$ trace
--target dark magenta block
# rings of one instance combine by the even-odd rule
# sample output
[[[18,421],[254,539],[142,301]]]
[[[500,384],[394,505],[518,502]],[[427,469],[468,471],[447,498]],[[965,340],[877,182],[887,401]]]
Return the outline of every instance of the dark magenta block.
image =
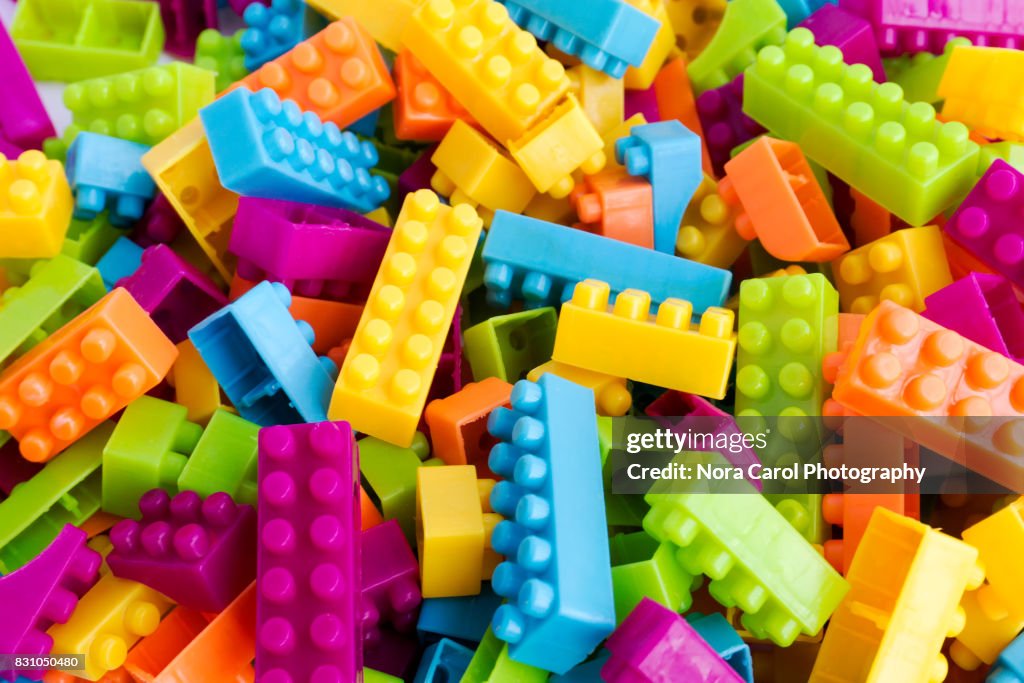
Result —
[[[658,104],[655,88],[653,86],[645,90],[625,90],[624,99],[624,110],[625,120],[638,113],[643,115],[648,123],[653,123],[662,120]]]
[[[162,193],[158,193],[155,199],[147,209],[142,218],[136,225],[132,234],[132,240],[144,248],[156,244],[169,244],[174,241],[185,227],[184,223],[173,207]]]
[[[925,308],[923,316],[990,349],[1017,360],[1024,358],[1024,313],[1009,281],[1002,276],[989,274],[971,273],[970,275],[949,285],[925,298]]]
[[[42,149],[43,139],[56,136],[55,130],[36,89],[35,83],[24,64],[2,22],[0,22],[0,153],[13,158],[21,151],[32,149]]]
[[[189,58],[193,57],[198,36],[206,28],[218,28],[218,0],[158,0],[165,33],[165,49],[174,54]]]
[[[765,133],[767,130],[743,112],[743,77],[741,73],[729,83],[721,87],[703,92],[696,100],[697,111],[705,136],[705,140],[716,176],[721,177],[724,173],[724,164],[730,160],[732,149]]]
[[[419,583],[419,569],[417,560],[396,520],[390,520],[362,532],[363,558],[362,603],[362,618],[366,648],[375,648],[381,641],[382,625],[389,624],[396,630],[404,633],[411,632],[415,627],[422,598]]]
[[[839,48],[847,64],[864,63],[871,69],[875,80],[880,83],[885,82],[886,77],[878,46],[870,23],[866,20],[830,4],[826,4],[804,20],[798,25],[810,30],[814,35],[816,45],[832,45]]]

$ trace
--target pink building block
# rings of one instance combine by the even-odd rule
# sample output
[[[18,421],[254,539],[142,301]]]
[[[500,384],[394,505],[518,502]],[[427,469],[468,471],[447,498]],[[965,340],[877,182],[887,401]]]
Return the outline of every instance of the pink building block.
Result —
[[[86,532],[67,524],[51,544],[29,563],[8,575],[0,577],[0,653],[42,656],[52,653],[53,640],[46,632],[54,623],[65,623],[70,617],[82,595],[96,582],[102,559],[100,555],[85,545]],[[12,671],[0,671],[0,680],[14,681],[16,677]],[[36,681],[42,678],[43,671],[20,672]]]
[[[1024,313],[1009,281],[998,275],[971,273],[970,275],[949,285],[925,298],[926,309],[922,312],[923,316],[990,349],[1017,360],[1024,358]]]
[[[671,683],[683,681],[687,683],[744,683],[744,678],[731,668],[682,616],[648,598],[644,598],[608,639],[605,646],[612,654],[601,670],[601,678],[608,683]]]
[[[35,84],[4,26],[0,21],[0,98],[0,152],[13,159],[22,151],[29,149],[41,149],[44,138],[56,136],[55,130],[38,94]]]
[[[117,286],[124,287],[150,316],[160,329],[176,344],[184,340],[189,329],[228,303],[227,297],[209,277],[187,262],[166,245],[159,244],[147,248],[143,253],[140,267],[131,275],[118,281]]]
[[[431,159],[438,146],[434,145],[427,149],[406,169],[398,176],[398,200],[399,204],[403,203],[406,195],[421,189],[431,189],[431,180],[437,169]]]
[[[244,15],[244,11],[249,5],[257,2],[266,6],[271,5],[270,0],[228,0],[228,4],[234,12],[235,12],[240,16]]]
[[[364,665],[368,668],[405,680],[411,680],[416,671],[420,650],[419,644],[415,634],[398,633],[388,628],[383,628],[373,646],[367,646],[364,651]]]
[[[638,113],[642,114],[648,123],[653,123],[662,120],[658,104],[655,88],[652,86],[645,90],[626,90],[624,96],[624,106],[625,120]]]
[[[390,623],[397,631],[406,633],[412,631],[416,623],[422,599],[419,583],[419,569],[417,560],[396,520],[390,520],[362,532],[363,558],[362,599],[364,639],[367,648],[374,648],[381,644],[382,625]]]
[[[720,177],[724,175],[724,164],[730,160],[732,149],[765,133],[766,129],[744,113],[742,109],[743,89],[743,76],[741,73],[729,83],[721,87],[703,92],[697,98],[696,103],[698,115],[705,135],[705,140],[716,176]]]
[[[376,275],[391,235],[391,230],[352,211],[287,201],[261,199],[245,197],[240,200],[228,249],[239,257],[237,274],[244,279],[256,281],[267,279],[281,282],[295,294],[306,297],[358,302],[365,299]]]
[[[165,49],[174,54],[189,58],[193,57],[198,36],[206,28],[218,28],[218,0],[158,0],[166,36]]]
[[[180,605],[205,612],[219,612],[229,605],[255,578],[256,513],[251,505],[237,505],[227,493],[215,493],[204,500],[194,491],[182,492],[173,498],[163,489],[153,489],[140,498],[141,521],[126,519],[115,525],[110,534],[113,549],[106,560],[115,576],[142,583],[162,593]]]
[[[184,228],[184,224],[177,212],[162,193],[158,193],[155,199],[147,209],[142,218],[136,225],[131,239],[144,248],[156,244],[169,244],[174,241]]]
[[[358,587],[362,581],[358,453],[350,425],[344,421],[269,427],[260,430],[258,442],[259,514],[256,683],[358,680],[362,668],[362,627]]]
[[[839,48],[847,64],[863,63],[872,70],[874,80],[881,83],[887,80],[880,54],[871,23],[863,18],[845,11],[831,4],[825,4],[798,25],[808,29],[814,34],[816,45],[832,45]]]
[[[466,379],[463,375],[468,369],[463,362],[462,353],[463,349],[461,329],[462,306],[458,305],[453,318],[453,322],[439,358],[437,369],[428,394],[428,401],[449,396],[461,389]]]

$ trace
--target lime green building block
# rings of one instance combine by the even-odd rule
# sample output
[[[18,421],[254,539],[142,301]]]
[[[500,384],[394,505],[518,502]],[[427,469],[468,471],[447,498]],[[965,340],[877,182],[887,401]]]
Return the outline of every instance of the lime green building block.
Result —
[[[52,259],[38,261],[31,267],[29,278],[22,286],[6,288],[0,297],[0,367],[22,355],[104,296],[106,290],[96,269],[67,256],[58,255]]]
[[[1024,143],[1007,141],[1003,141],[982,146],[980,153],[977,174],[980,179],[996,159],[1002,159],[1019,171],[1024,172]]]
[[[124,235],[124,231],[114,227],[110,224],[107,212],[103,212],[90,221],[72,218],[62,248],[62,253],[83,263],[94,266],[120,236]]]
[[[69,146],[80,131],[94,132],[151,146],[158,143],[193,119],[201,108],[213,101],[215,94],[215,75],[208,70],[179,61],[106,77],[101,77],[70,84],[64,89],[63,100],[72,116],[72,121],[65,131],[64,140]]]
[[[103,448],[113,431],[113,423],[105,421],[50,461],[33,477],[15,487],[8,498],[0,503],[0,573],[10,573],[32,560],[55,539],[66,524],[79,525],[100,509],[100,468]]]
[[[249,73],[244,64],[244,52],[240,42],[244,29],[240,29],[230,36],[225,35],[214,29],[210,28],[201,32],[197,39],[194,61],[196,66],[212,72],[216,74],[215,85],[217,93],[221,92],[237,81],[245,77]]]
[[[358,441],[360,471],[369,487],[366,493],[376,500],[385,520],[396,519],[406,536],[413,544],[415,537],[416,488],[417,469],[424,465],[429,455],[429,444],[424,434],[417,432],[410,448],[403,448],[373,437],[366,437]]]
[[[363,667],[363,683],[402,683],[402,679],[389,675],[369,668]]]
[[[474,378],[478,382],[488,377],[496,377],[511,383],[523,379],[530,370],[550,360],[557,326],[557,316],[554,308],[546,307],[532,310],[497,316],[475,325],[464,332],[464,352],[470,364]]]
[[[102,507],[105,512],[129,518],[139,519],[138,501],[143,494],[152,489],[161,488],[173,496],[178,493],[178,480],[189,456],[197,445],[203,431],[200,425],[186,421],[187,410],[184,406],[143,395],[126,408],[103,452],[102,483]]]
[[[967,193],[975,183],[979,146],[968,139],[968,129],[960,122],[938,123],[933,105],[921,102],[907,104],[901,88],[894,83],[876,84],[868,67],[862,64],[846,65],[836,46],[816,47],[812,33],[799,27],[789,33],[783,46],[767,46],[758,53],[756,62],[745,71],[743,107],[745,112],[777,137],[798,143],[807,156],[911,225],[923,225]]]
[[[617,534],[610,539],[613,590],[617,623],[621,623],[645,596],[677,612],[684,612],[692,606],[692,589],[694,585],[694,578],[681,569],[673,557],[674,547],[669,543],[660,543],[644,532]]]
[[[889,81],[897,83],[903,90],[905,98],[910,102],[926,102],[934,105],[941,101],[937,94],[938,87],[953,50],[957,46],[971,45],[971,41],[963,37],[957,37],[947,42],[941,55],[936,55],[926,52],[891,58],[883,60],[886,74]]]
[[[721,23],[710,42],[686,68],[696,94],[726,85],[742,72],[749,65],[754,62],[757,51],[765,46],[781,44],[786,36],[786,14],[775,0],[732,0],[726,7]]]
[[[493,633],[492,628],[488,627],[468,666],[459,683],[543,683],[549,679],[549,672],[512,660],[508,653],[508,644],[498,639]]]
[[[619,530],[628,529],[639,529],[642,525],[642,519],[649,508],[641,495],[617,494],[613,492],[613,485],[612,478],[613,472],[612,463],[609,457],[613,441],[613,419],[605,416],[597,416],[599,444],[602,466],[602,474],[604,491],[607,526],[611,529]]]
[[[9,31],[27,67],[35,79],[70,82],[144,68],[155,63],[164,45],[165,36],[158,3],[129,0],[20,0]]]
[[[831,537],[831,525],[824,520],[822,509],[823,493],[790,492],[788,493],[764,493],[765,497],[803,538],[813,544],[822,544]],[[770,490],[774,481],[764,481],[765,490]]]
[[[217,492],[226,492],[238,503],[255,505],[257,501],[257,484],[256,479],[258,426],[224,409],[219,409],[214,412],[185,465],[177,482],[179,491],[192,490],[204,498]]]

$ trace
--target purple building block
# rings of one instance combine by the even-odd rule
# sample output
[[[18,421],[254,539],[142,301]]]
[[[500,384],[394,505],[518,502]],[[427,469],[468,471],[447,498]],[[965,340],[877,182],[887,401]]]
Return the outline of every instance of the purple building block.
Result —
[[[886,81],[886,77],[878,46],[871,25],[866,19],[850,13],[830,4],[826,4],[798,25],[808,29],[814,34],[816,45],[832,45],[839,48],[847,64],[860,63],[870,67],[875,81],[882,83]]]
[[[973,273],[949,285],[925,298],[926,309],[922,312],[923,316],[984,346],[1016,360],[1024,359],[1024,313],[1009,281],[999,275]]]
[[[653,86],[645,90],[626,90],[624,98],[624,108],[625,116],[624,120],[628,120],[633,115],[639,113],[643,115],[648,123],[653,123],[662,120],[658,105],[656,92]]]
[[[422,598],[419,583],[419,568],[417,560],[396,520],[391,520],[362,531],[363,557],[362,600],[364,639],[366,648],[375,648],[381,643],[382,624],[390,624],[396,630],[403,633],[411,632],[415,627]]]
[[[744,113],[742,108],[743,88],[743,74],[740,74],[729,83],[719,88],[708,90],[699,95],[696,101],[697,111],[705,136],[705,140],[715,174],[720,177],[724,175],[724,164],[730,160],[732,149],[765,133],[766,129]]]
[[[109,535],[114,548],[107,557],[107,563],[116,576],[140,582],[162,593],[182,606],[206,612],[219,612],[234,600],[255,578],[256,513],[252,506],[236,504],[226,492],[215,493],[203,500],[193,491],[182,492],[173,498],[163,489],[153,489],[139,498],[141,521],[126,519],[116,524]]]
[[[462,308],[459,304],[453,318],[453,322],[439,358],[438,364],[431,387],[428,393],[428,401],[449,396],[462,389],[464,379],[463,375],[464,369],[462,354],[463,349],[461,327]]]
[[[42,656],[52,653],[53,640],[46,632],[54,623],[65,623],[70,617],[82,595],[96,582],[102,559],[100,555],[85,545],[86,532],[67,524],[48,547],[26,565],[8,575],[0,577],[0,653]],[[15,681],[15,674],[11,671],[0,671],[0,680]],[[35,680],[41,679],[44,671],[20,672]]]
[[[364,652],[364,665],[368,668],[405,680],[411,680],[417,666],[419,651],[419,644],[415,635],[398,633],[388,628],[383,628],[373,646],[367,646]]]
[[[431,159],[438,146],[434,145],[424,151],[415,161],[398,176],[398,201],[400,206],[403,202],[406,195],[421,189],[431,189],[431,180],[437,169]]]
[[[1024,287],[1024,224],[1020,221],[1024,211],[1024,175],[1003,160],[996,159],[946,223],[945,232],[955,242],[995,271],[1005,276],[1018,287]]]
[[[239,257],[237,273],[241,278],[254,281],[267,279],[283,283],[296,295],[345,301],[364,301],[378,270],[391,235],[391,230],[357,213],[348,210],[287,201],[243,197],[239,203],[228,248]]]
[[[180,56],[190,58],[194,56],[196,43],[199,33],[208,28],[218,28],[218,0],[158,0],[166,36],[165,47],[167,51]]]
[[[246,8],[251,4],[258,3],[267,6],[271,5],[270,0],[227,0],[227,3],[234,12],[241,16],[243,15]]]
[[[678,681],[690,683],[745,683],[745,679],[729,666],[682,616],[648,598],[644,598],[606,641],[606,647],[612,654],[601,670],[601,678],[608,683],[668,683]]]
[[[260,430],[258,442],[259,517],[256,679],[262,681],[356,681],[363,667],[361,610],[358,588],[361,584],[361,535],[358,454],[350,425],[344,421],[269,427]]]
[[[185,227],[183,222],[173,207],[162,193],[158,193],[155,199],[147,209],[142,218],[136,225],[132,234],[132,240],[144,248],[157,244],[169,244],[174,241]]]
[[[188,330],[228,303],[228,298],[209,277],[185,261],[168,246],[159,244],[148,248],[143,252],[141,265],[133,274],[118,281],[116,286],[125,288],[150,316],[160,329],[176,344],[186,339]]]
[[[29,479],[44,467],[44,463],[35,463],[24,459],[20,454],[18,444],[14,439],[10,439],[0,447],[0,494],[9,495],[15,486]]]
[[[56,136],[53,125],[42,103],[33,80],[15,47],[4,25],[0,22],[0,105],[0,152],[13,158],[21,151],[32,149],[42,149],[43,139]]]

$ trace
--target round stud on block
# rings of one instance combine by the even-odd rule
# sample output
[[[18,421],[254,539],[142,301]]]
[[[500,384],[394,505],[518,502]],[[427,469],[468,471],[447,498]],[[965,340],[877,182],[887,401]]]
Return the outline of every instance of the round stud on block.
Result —
[[[315,567],[310,575],[310,588],[313,594],[323,601],[337,601],[344,597],[346,590],[344,577],[338,566],[332,563],[322,563]]]

